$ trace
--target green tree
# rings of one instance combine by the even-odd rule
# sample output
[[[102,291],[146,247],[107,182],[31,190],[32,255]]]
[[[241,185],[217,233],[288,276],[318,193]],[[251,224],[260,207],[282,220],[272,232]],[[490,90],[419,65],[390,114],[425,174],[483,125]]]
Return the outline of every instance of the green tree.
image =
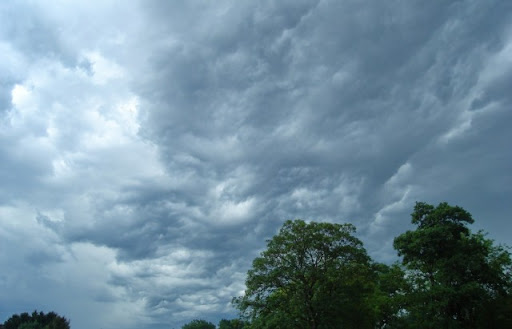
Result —
[[[406,296],[410,290],[410,286],[404,276],[404,271],[397,263],[390,266],[383,264],[375,264],[374,267],[376,273],[375,286],[375,290],[370,302],[375,309],[376,315],[375,328],[402,328],[407,327],[403,316],[403,312],[407,306],[406,301]]]
[[[482,319],[494,311],[491,306],[498,300],[509,300],[511,289],[511,261],[509,252],[501,246],[497,246],[481,232],[472,233],[467,225],[474,222],[470,213],[460,207],[441,203],[436,207],[422,202],[416,203],[411,222],[417,226],[414,231],[408,231],[394,239],[394,245],[406,269],[411,285],[411,290],[407,297],[407,312],[415,328],[479,328]]]
[[[26,323],[22,323],[18,328],[19,329],[38,329],[43,328],[36,322],[24,322]]]
[[[47,314],[40,312],[35,311],[30,315],[26,312],[19,315],[15,314],[5,321],[4,325],[4,329],[70,329],[69,320],[52,312]]]
[[[307,223],[301,220],[286,221],[278,234],[268,241],[266,250],[254,260],[246,281],[245,295],[234,299],[234,304],[251,322],[251,328],[296,329],[306,328],[317,329],[346,328],[374,328],[375,313],[368,301],[373,292],[374,271],[361,241],[354,237],[355,229],[351,224]]]
[[[195,319],[197,320],[192,320],[192,321],[182,326],[182,329],[215,329],[216,327],[213,323],[203,320]]]
[[[233,319],[229,320],[225,319],[221,319],[218,326],[218,329],[244,329],[247,324],[245,321],[238,319]]]

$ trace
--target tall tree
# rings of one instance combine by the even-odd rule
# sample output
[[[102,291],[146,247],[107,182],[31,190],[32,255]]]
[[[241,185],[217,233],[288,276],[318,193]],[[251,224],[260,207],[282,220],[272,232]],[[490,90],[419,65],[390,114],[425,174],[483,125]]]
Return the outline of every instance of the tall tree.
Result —
[[[470,213],[460,207],[441,203],[436,207],[422,202],[416,203],[411,222],[417,226],[414,231],[408,231],[394,239],[394,246],[407,270],[407,276],[411,281],[412,291],[407,295],[408,313],[416,328],[478,328],[482,318],[491,311],[491,306],[499,299],[507,300],[511,292],[511,262],[510,255],[506,249],[500,246],[495,246],[492,240],[486,238],[482,232],[472,233],[467,225],[474,221]]]
[[[245,295],[234,300],[235,306],[250,319],[253,328],[295,329],[366,328],[374,328],[374,313],[367,301],[373,290],[374,272],[361,241],[354,237],[355,229],[351,224],[307,223],[301,220],[286,221],[278,234],[268,241],[266,250],[254,261],[247,278]]]

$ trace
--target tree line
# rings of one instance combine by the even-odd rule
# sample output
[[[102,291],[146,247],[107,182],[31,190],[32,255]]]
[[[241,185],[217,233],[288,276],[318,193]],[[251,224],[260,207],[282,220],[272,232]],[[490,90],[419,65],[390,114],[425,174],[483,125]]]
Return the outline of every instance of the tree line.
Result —
[[[508,248],[496,244],[481,231],[472,232],[468,226],[474,222],[470,213],[460,207],[442,203],[436,206],[418,201],[411,216],[415,228],[396,237],[393,245],[401,261],[391,265],[377,263],[369,257],[361,241],[355,237],[355,227],[350,224],[321,223],[298,220],[285,222],[278,234],[267,242],[267,248],[253,262],[247,274],[245,295],[233,299],[233,304],[240,312],[240,319],[220,321],[219,329],[373,329],[377,328],[396,329],[426,329],[443,328],[447,329],[512,328],[512,263]],[[205,326],[202,319],[185,325],[181,329],[214,329],[215,325]]]
[[[468,226],[474,222],[472,215],[461,207],[441,203],[435,206],[418,201],[411,216],[415,228],[395,237],[393,245],[401,262],[390,265],[375,262],[367,253],[362,242],[355,236],[356,228],[350,224],[307,222],[300,220],[286,221],[277,234],[267,242],[267,248],[253,262],[247,274],[245,294],[233,299],[233,305],[239,310],[240,318],[219,321],[218,329],[390,329],[478,329],[482,328],[495,329],[512,328],[512,262],[508,247],[497,245],[481,231],[472,232]],[[4,324],[4,329],[69,329],[69,321],[52,312],[48,314],[34,312],[11,316]],[[216,329],[214,324],[204,320],[194,320],[184,325],[181,329]]]
[[[11,317],[4,322],[3,326],[0,325],[3,329],[70,329],[69,320],[61,316],[54,312],[47,313],[34,311],[30,314],[26,312],[19,314],[12,315]]]

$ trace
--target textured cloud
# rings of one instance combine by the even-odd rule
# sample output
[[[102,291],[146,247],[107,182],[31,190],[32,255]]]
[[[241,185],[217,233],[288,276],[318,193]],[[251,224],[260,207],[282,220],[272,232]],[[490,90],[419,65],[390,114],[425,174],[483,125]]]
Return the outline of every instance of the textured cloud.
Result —
[[[21,2],[0,4],[0,179],[0,281],[1,320],[13,313],[35,309],[54,310],[70,318],[74,328],[169,328],[198,317],[214,321],[235,315],[229,301],[243,291],[245,274],[251,261],[285,220],[291,218],[354,223],[369,252],[378,261],[393,262],[392,238],[407,228],[414,201],[447,202],[463,206],[476,216],[476,227],[490,232],[497,241],[511,244],[507,217],[510,212],[511,121],[512,47],[511,5],[498,1],[362,1],[241,1],[170,3],[165,1],[121,2]]]

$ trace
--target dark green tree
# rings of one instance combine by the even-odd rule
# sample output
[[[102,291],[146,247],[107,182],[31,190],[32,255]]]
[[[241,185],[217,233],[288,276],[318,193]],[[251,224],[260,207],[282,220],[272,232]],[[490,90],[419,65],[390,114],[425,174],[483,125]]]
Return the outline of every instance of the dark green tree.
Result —
[[[192,320],[192,321],[182,326],[182,329],[216,329],[216,326],[212,323],[205,320],[195,319],[197,320]]]
[[[40,324],[36,322],[24,322],[26,323],[22,323],[18,328],[19,329],[40,329],[42,328]]]
[[[301,220],[286,221],[278,234],[268,241],[266,250],[253,261],[252,267],[248,272],[245,295],[234,299],[234,305],[251,321],[251,328],[296,329],[373,328],[375,323],[375,311],[367,301],[373,295],[375,274],[370,259],[367,255],[361,241],[354,237],[355,229],[351,224],[307,223]]]
[[[247,324],[246,321],[244,321],[240,319],[233,319],[229,320],[225,319],[221,319],[218,326],[218,329],[243,329],[245,328]]]
[[[374,294],[369,302],[374,308],[376,313],[375,328],[403,328],[407,327],[406,322],[403,316],[403,311],[406,309],[407,303],[406,295],[410,292],[410,286],[404,276],[404,271],[397,263],[390,266],[383,264],[375,264],[374,267],[376,273]]]
[[[512,285],[511,278],[511,261],[509,252],[503,247],[497,246],[481,232],[472,233],[468,227],[473,221],[472,215],[460,207],[441,203],[436,207],[422,202],[416,203],[411,222],[417,226],[414,231],[408,231],[394,239],[394,245],[406,269],[412,290],[407,294],[407,313],[415,328],[488,328],[488,324],[481,326],[483,317],[499,318],[498,313],[490,316],[489,312],[494,312],[493,305],[499,300],[509,300]]]
[[[35,311],[30,315],[26,312],[19,315],[15,314],[5,321],[4,325],[4,329],[70,329],[69,321],[65,318],[53,312],[46,313],[40,312]]]

